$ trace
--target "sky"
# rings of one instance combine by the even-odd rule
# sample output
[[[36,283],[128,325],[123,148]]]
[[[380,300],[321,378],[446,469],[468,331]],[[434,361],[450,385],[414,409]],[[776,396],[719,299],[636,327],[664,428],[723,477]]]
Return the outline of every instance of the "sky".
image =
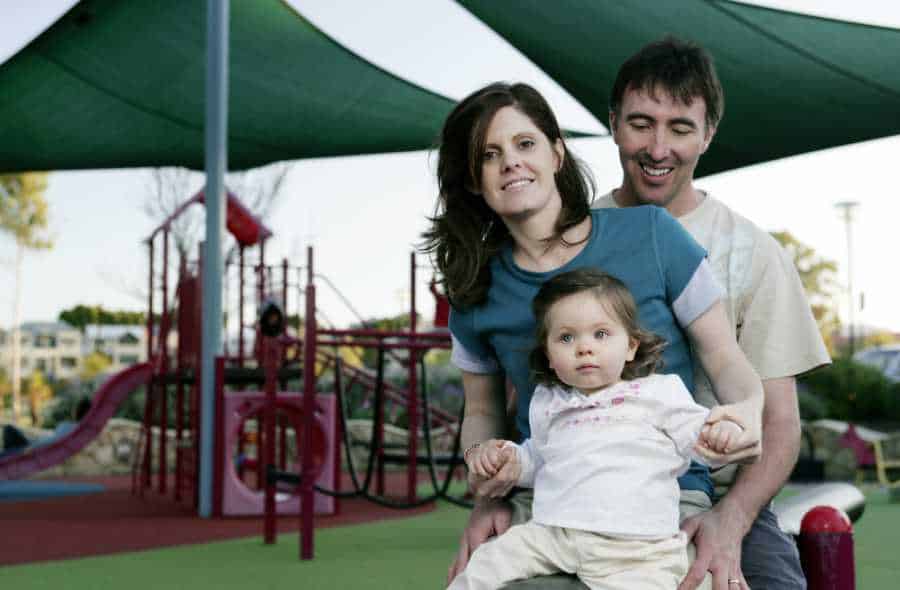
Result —
[[[314,246],[316,267],[365,318],[395,315],[408,309],[409,258],[434,208],[436,190],[433,171],[437,155],[425,152],[296,161],[291,164],[283,193],[267,222],[276,235],[267,252],[269,260],[286,256],[297,266],[305,260],[305,247]],[[695,183],[769,231],[785,230],[839,265],[839,280],[846,285],[847,259],[846,227],[833,204],[849,200],[859,202],[853,226],[854,291],[864,293],[865,308],[855,314],[856,322],[900,332],[900,278],[889,269],[897,265],[891,259],[900,251],[898,190],[892,180],[900,136],[790,158],[700,179]],[[53,250],[27,254],[23,278],[24,320],[53,321],[61,310],[79,304],[101,304],[106,308],[139,310],[146,308],[147,256],[142,242],[157,223],[143,212],[149,193],[149,171],[131,169],[51,173],[48,192]],[[352,1],[290,0],[300,12],[334,38],[388,71],[456,100],[494,80],[526,81],[536,86],[550,101],[564,127],[603,133],[603,126],[528,60],[464,10],[448,0],[393,0],[359,19]],[[900,28],[900,4],[879,2],[812,1],[754,3],[845,19]],[[590,165],[602,194],[622,181],[615,146],[609,138],[571,140],[568,147]],[[318,290],[321,315],[338,326],[355,321],[355,315],[323,281]],[[46,21],[54,5],[69,5],[72,0],[37,0],[15,9],[19,20]],[[433,299],[426,289],[431,273],[427,260],[419,255],[418,311],[429,317]],[[12,285],[14,246],[6,237],[0,238],[0,281]],[[0,291],[0,328],[12,324],[13,289]],[[11,19],[0,17],[0,39],[7,38]],[[846,295],[842,293],[840,315],[846,317]],[[199,173],[192,188],[203,184]]]

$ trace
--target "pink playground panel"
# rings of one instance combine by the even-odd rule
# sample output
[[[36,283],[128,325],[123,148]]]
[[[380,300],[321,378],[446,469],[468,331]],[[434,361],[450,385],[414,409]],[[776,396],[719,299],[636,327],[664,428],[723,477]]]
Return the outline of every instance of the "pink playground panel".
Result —
[[[237,447],[242,423],[245,419],[262,411],[265,403],[264,392],[229,392],[224,398],[224,444],[221,458],[223,470],[223,516],[262,515],[264,508],[264,490],[250,490],[239,478],[232,453]],[[316,485],[326,490],[337,490],[337,470],[339,463],[339,445],[337,439],[337,416],[336,395],[317,394],[316,399],[317,408],[313,436],[313,454],[317,459],[317,470]],[[291,410],[291,424],[298,433],[302,423],[302,393],[277,392],[277,402],[280,408]],[[299,495],[278,493],[276,497],[277,513],[281,515],[300,514]],[[317,492],[314,497],[314,514],[333,514],[336,509],[335,498]],[[297,471],[298,458],[293,458],[294,464],[288,470]]]

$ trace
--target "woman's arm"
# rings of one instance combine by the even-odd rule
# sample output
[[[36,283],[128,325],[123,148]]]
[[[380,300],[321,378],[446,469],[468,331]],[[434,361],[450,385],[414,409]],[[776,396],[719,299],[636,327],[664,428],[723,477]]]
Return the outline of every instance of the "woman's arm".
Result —
[[[464,449],[469,449],[475,444],[482,444],[494,439],[506,439],[505,426],[506,422],[505,385],[503,374],[481,374],[462,371],[465,400],[465,408],[462,426],[461,441]],[[469,485],[476,498],[495,497],[498,490],[495,488],[506,487],[506,482],[502,481],[503,469],[491,479],[469,472]]]
[[[760,449],[762,413],[764,400],[761,381],[739,347],[729,325],[723,304],[719,301],[688,325],[686,329],[693,351],[697,356],[713,387],[717,397],[723,404],[736,404],[736,412],[717,412],[713,419],[731,419],[746,429],[734,448],[747,448],[746,458],[760,455]],[[732,461],[736,459],[732,452]]]

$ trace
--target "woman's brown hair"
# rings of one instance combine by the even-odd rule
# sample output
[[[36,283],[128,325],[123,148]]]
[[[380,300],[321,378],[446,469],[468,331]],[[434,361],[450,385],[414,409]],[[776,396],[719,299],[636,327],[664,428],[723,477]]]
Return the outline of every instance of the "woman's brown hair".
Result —
[[[451,303],[461,308],[485,302],[490,284],[489,260],[501,250],[509,238],[508,230],[498,215],[491,210],[479,193],[487,130],[495,114],[504,107],[512,106],[527,116],[552,143],[563,141],[562,134],[554,114],[545,100],[535,89],[526,84],[493,83],[475,92],[461,101],[448,116],[441,132],[437,172],[439,194],[434,217],[430,218],[431,228],[423,233],[423,250],[433,256]],[[549,245],[556,241],[563,241],[563,234],[589,216],[594,190],[593,181],[585,165],[565,149],[562,164],[555,176],[556,184],[562,200],[562,208],[553,233],[547,240]]]

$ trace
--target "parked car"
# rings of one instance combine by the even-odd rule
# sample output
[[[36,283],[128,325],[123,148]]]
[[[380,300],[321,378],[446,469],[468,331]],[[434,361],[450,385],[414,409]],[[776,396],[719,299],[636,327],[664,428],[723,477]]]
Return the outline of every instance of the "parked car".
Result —
[[[894,344],[869,348],[858,352],[854,354],[854,360],[878,369],[891,381],[896,382],[900,381],[900,344]]]

